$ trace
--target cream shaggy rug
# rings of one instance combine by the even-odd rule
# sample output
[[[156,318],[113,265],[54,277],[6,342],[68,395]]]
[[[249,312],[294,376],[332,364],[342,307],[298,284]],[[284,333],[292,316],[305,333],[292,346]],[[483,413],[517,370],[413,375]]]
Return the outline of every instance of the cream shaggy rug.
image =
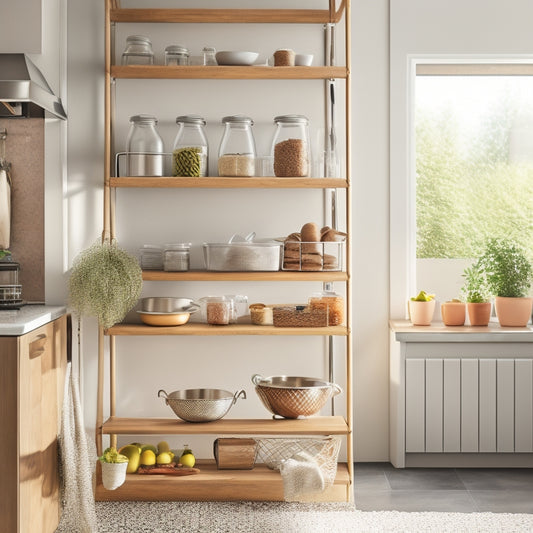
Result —
[[[422,512],[412,513],[391,511],[383,512],[362,512],[347,504],[315,504],[242,502],[97,502],[96,509],[100,533],[309,533],[396,532],[411,533],[420,532],[443,533],[494,533],[533,532],[533,515],[527,514],[487,513],[450,513]]]

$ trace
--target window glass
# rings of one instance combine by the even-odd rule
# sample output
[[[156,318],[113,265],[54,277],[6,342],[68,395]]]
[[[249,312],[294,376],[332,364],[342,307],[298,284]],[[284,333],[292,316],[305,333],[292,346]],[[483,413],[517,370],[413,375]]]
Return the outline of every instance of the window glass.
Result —
[[[488,237],[509,237],[515,239],[533,251],[533,76],[515,75],[500,76],[482,75],[416,75],[415,104],[417,286],[426,287],[448,298],[456,297],[461,283],[460,275],[468,259],[478,255]],[[451,275],[455,281],[455,286],[445,288],[441,285],[443,278]]]

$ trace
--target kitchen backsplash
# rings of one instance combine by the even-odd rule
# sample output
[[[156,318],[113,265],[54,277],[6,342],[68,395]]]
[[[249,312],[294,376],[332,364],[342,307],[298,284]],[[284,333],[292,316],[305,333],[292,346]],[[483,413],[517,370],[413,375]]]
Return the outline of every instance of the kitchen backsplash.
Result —
[[[11,163],[12,193],[11,244],[10,248],[14,260],[20,263],[19,281],[22,285],[22,298],[26,301],[45,301],[44,240],[44,119],[40,118],[17,119],[0,119],[0,129],[7,128],[6,151],[6,160]]]

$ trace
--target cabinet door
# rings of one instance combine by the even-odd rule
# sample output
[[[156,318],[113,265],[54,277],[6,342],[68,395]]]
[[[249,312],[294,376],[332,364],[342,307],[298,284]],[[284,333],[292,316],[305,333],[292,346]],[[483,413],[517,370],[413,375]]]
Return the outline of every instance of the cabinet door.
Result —
[[[28,533],[38,531],[43,533],[54,532],[57,526],[59,515],[59,485],[57,451],[57,438],[59,414],[58,403],[59,398],[58,389],[63,383],[65,361],[66,317],[61,318],[19,338],[19,493],[20,533]]]

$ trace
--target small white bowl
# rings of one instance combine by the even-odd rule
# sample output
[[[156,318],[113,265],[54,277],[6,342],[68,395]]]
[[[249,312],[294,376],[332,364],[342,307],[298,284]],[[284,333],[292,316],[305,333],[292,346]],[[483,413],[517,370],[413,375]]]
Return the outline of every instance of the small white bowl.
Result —
[[[216,58],[218,65],[252,65],[257,59],[259,54],[254,52],[238,51],[220,51],[216,53]]]
[[[295,65],[298,66],[311,66],[313,61],[313,54],[296,54],[295,57]]]

